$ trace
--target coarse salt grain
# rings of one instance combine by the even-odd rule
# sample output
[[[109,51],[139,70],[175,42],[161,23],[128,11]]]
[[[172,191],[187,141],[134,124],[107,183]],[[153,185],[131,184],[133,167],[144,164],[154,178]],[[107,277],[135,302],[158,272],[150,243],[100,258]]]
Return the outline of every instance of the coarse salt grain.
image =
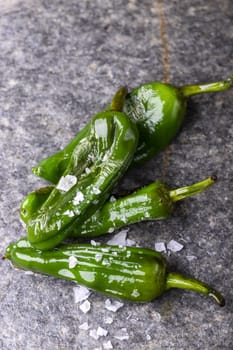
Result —
[[[112,324],[113,322],[113,318],[112,317],[108,317],[108,316],[104,319],[104,323],[107,324]]]
[[[83,286],[75,286],[77,287],[73,287],[74,297],[74,302],[77,303],[78,303],[85,300],[90,296],[91,292],[89,289]]]
[[[123,230],[118,233],[112,238],[108,241],[107,242],[108,245],[118,245],[118,246],[120,245],[125,246],[126,244],[126,239],[128,231],[128,228],[127,230]]]
[[[76,257],[72,255],[71,255],[68,260],[69,260],[69,268],[72,269],[73,268],[79,263]]]
[[[174,240],[170,240],[167,245],[167,247],[170,251],[175,252],[177,252],[183,249],[184,247],[184,245],[183,245],[178,242]]]
[[[109,350],[113,349],[113,347],[111,341],[110,340],[106,342],[103,342],[103,347],[105,350]]]
[[[85,322],[79,326],[79,329],[84,330],[88,330],[90,328],[88,324],[88,322]]]
[[[99,326],[97,329],[97,332],[96,332],[98,336],[102,337],[103,335],[104,337],[107,336],[108,332],[107,330]]]
[[[73,217],[75,215],[73,211],[69,210],[66,210],[63,215],[65,215],[69,217]]]
[[[62,176],[59,181],[56,187],[59,190],[65,191],[66,192],[70,190],[77,182],[77,177],[73,175],[65,175],[67,176]]]
[[[119,340],[127,340],[129,339],[129,335],[126,328],[122,328],[114,335],[114,339],[115,338]]]
[[[121,307],[123,307],[124,304],[116,300],[112,301],[109,299],[108,298],[105,302],[105,308],[110,311],[114,312],[118,311]]]
[[[95,329],[92,329],[92,331],[91,329],[89,333],[90,337],[91,337],[96,340],[100,339],[99,338],[99,335],[98,335],[96,330]]]
[[[82,192],[80,191],[78,191],[75,196],[73,200],[73,204],[76,205],[77,205],[83,201],[84,200],[84,196]]]
[[[90,309],[91,305],[89,301],[87,300],[85,300],[79,307],[82,312],[86,314]]]
[[[166,252],[166,247],[164,242],[156,242],[155,245],[155,250],[158,252]]]
[[[95,240],[91,240],[90,243],[91,245],[96,246],[100,245],[100,242],[96,242]]]

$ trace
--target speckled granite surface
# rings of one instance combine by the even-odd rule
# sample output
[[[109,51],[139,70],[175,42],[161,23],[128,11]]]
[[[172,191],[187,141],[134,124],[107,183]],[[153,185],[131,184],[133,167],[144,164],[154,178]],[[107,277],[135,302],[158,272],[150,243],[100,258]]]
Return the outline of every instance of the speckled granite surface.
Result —
[[[233,58],[233,4],[231,0],[193,1],[135,1],[22,0],[0,1],[0,186],[0,247],[2,255],[7,244],[26,234],[19,220],[19,203],[29,191],[46,183],[31,174],[30,169],[40,159],[59,149],[98,111],[107,103],[117,87],[125,83],[131,88],[146,82],[156,80],[166,80],[176,84],[205,82],[228,77],[232,72]],[[172,187],[188,184],[214,174],[219,178],[219,182],[206,192],[179,204],[172,219],[161,222],[141,223],[130,228],[128,236],[139,244],[153,249],[155,242],[167,242],[173,238],[185,246],[181,251],[167,256],[171,268],[192,275],[212,284],[223,292],[227,302],[225,308],[220,308],[208,298],[190,292],[173,291],[150,303],[142,305],[126,303],[115,313],[105,309],[106,298],[93,292],[88,299],[91,305],[90,311],[85,315],[74,301],[74,283],[37,275],[29,275],[14,269],[5,261],[0,261],[0,349],[5,350],[74,350],[115,349],[187,350],[202,349],[229,350],[233,348],[233,311],[232,268],[233,263],[232,210],[233,137],[232,118],[232,91],[196,97],[190,100],[187,120],[181,132],[169,149],[126,177],[122,186],[127,189],[162,178]],[[109,333],[96,339],[91,332],[100,326]],[[90,326],[88,330],[78,328],[85,322]]]

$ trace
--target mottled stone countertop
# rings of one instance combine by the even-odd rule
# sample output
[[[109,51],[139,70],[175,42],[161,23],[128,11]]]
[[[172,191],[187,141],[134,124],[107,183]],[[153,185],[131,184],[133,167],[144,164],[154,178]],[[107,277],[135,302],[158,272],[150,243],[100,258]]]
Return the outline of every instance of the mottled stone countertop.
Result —
[[[19,219],[19,205],[25,194],[47,183],[31,174],[31,168],[41,159],[63,147],[94,114],[102,109],[119,86],[126,85],[131,89],[146,82],[160,80],[178,85],[213,81],[226,78],[232,73],[233,61],[233,2],[229,0],[196,1],[140,0],[98,0],[94,1],[62,0],[0,0],[0,199],[0,248],[2,256],[7,245],[25,235],[25,231]],[[131,189],[159,179],[174,187],[190,184],[215,174],[219,181],[206,192],[179,203],[172,218],[163,221],[139,223],[129,227],[128,238],[142,246],[154,249],[155,243],[162,242],[166,244],[172,239],[184,245],[181,251],[162,253],[167,257],[170,269],[201,279],[221,290],[226,299],[226,307],[220,308],[209,298],[190,292],[175,290],[168,292],[153,302],[142,304],[126,303],[115,312],[106,309],[106,297],[94,292],[88,297],[91,309],[85,314],[80,308],[80,303],[75,301],[75,283],[35,274],[31,275],[15,269],[5,260],[0,262],[0,350],[74,350],[115,349],[150,350],[228,350],[233,349],[233,280],[232,276],[233,256],[233,223],[232,219],[233,197],[233,151],[232,90],[215,94],[201,95],[189,99],[187,119],[181,131],[169,148],[140,168],[130,172],[121,184],[124,189]],[[105,238],[98,238],[101,243],[112,237],[114,233]],[[96,331],[100,326],[107,332]]]

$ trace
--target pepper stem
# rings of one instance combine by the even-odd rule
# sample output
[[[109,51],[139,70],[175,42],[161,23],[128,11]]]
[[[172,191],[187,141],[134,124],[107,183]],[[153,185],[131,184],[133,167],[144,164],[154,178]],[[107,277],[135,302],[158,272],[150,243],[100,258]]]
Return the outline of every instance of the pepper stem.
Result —
[[[187,98],[193,95],[204,93],[215,92],[229,89],[230,88],[233,86],[233,74],[232,76],[225,80],[211,83],[195,85],[189,85],[183,86],[178,88],[181,92],[183,96]]]
[[[166,290],[168,290],[172,288],[177,288],[194,291],[208,296],[213,298],[219,305],[220,306],[224,306],[225,304],[225,300],[223,296],[216,290],[211,287],[205,283],[201,281],[191,278],[189,278],[180,274],[174,273],[169,273],[167,277],[166,286]]]
[[[126,95],[127,95],[128,91],[126,87],[124,86],[122,87],[120,87],[115,94],[111,102],[110,109],[110,110],[115,111],[119,111],[120,113],[123,109],[124,104]]]
[[[176,202],[183,199],[197,194],[204,191],[204,190],[210,186],[215,182],[216,182],[217,178],[216,176],[212,176],[200,182],[193,184],[189,186],[185,186],[180,188],[169,191],[169,194],[173,202]]]

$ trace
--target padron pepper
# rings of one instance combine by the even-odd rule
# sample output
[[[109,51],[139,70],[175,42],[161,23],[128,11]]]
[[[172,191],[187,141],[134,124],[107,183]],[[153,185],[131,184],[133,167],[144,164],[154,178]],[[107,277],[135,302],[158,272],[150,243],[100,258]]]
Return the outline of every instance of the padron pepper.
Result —
[[[136,152],[132,161],[132,165],[136,165],[152,157],[160,151],[166,148],[174,138],[182,125],[186,111],[187,99],[191,96],[198,94],[221,91],[231,88],[233,83],[233,75],[229,79],[212,83],[193,85],[187,85],[179,87],[159,82],[148,83],[132,90],[126,97],[123,110],[136,124],[139,131],[139,140]],[[56,185],[68,165],[69,160],[74,149],[87,136],[91,123],[87,124],[63,150],[56,153],[47,158],[40,161],[38,165],[34,166],[32,170],[34,174],[43,178]],[[112,109],[112,104],[105,109]]]
[[[92,237],[101,235],[140,221],[162,219],[171,216],[174,208],[174,203],[183,199],[194,195],[203,191],[216,181],[216,177],[212,176],[200,182],[187,186],[171,190],[164,184],[160,182],[155,182],[137,190],[131,194],[117,199],[111,197],[105,204],[83,223],[74,227],[72,231],[69,229],[69,236],[74,237]],[[48,186],[31,192],[21,203],[20,212],[21,219],[27,224],[28,220],[39,210],[41,206],[48,197],[53,189],[53,186]]]
[[[22,239],[17,242],[12,244],[6,249],[5,258],[9,258],[16,267],[77,282],[89,288],[109,296],[136,302],[147,302],[152,300],[167,291],[173,288],[180,288],[198,292],[213,298],[220,306],[224,306],[225,302],[223,296],[217,291],[206,284],[195,279],[184,276],[180,274],[167,271],[167,263],[163,256],[159,253],[153,250],[143,248],[111,246],[106,245],[100,246],[94,246],[87,244],[80,244],[62,245],[50,251],[43,251],[37,250],[31,247],[27,239]]]
[[[30,242],[38,249],[50,249],[58,244],[67,237],[68,232],[67,228],[71,228],[75,223],[75,226],[80,225],[94,213],[97,209],[101,207],[109,196],[113,188],[126,171],[131,163],[138,141],[138,132],[134,123],[125,113],[113,110],[99,113],[93,118],[86,138],[83,138],[73,151],[66,169],[57,185],[52,191],[47,199],[36,213],[27,221],[27,235]],[[123,88],[118,91],[113,100],[112,106],[121,110],[126,89]]]

